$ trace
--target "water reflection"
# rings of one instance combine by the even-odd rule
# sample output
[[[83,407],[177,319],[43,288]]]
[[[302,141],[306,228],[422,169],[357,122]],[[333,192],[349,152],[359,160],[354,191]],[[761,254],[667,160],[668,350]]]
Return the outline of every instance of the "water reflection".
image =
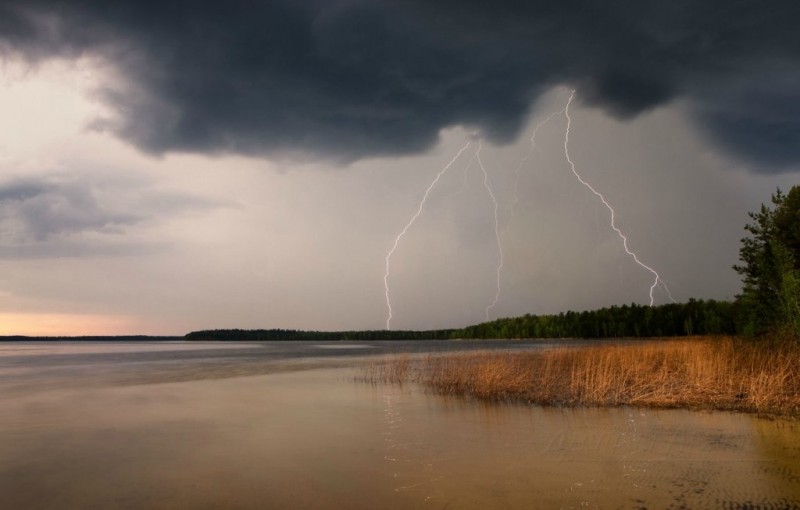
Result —
[[[742,508],[794,508],[800,505],[800,467],[797,456],[800,439],[795,423],[760,420],[750,416],[679,411],[647,411],[632,409],[547,409],[476,403],[427,395],[422,398],[407,389],[393,388],[391,415],[401,417],[403,426],[392,432],[392,443],[414,445],[406,452],[405,463],[392,465],[396,477],[405,481],[402,486],[415,494],[417,503],[434,500],[456,508]],[[780,447],[764,452],[764,432],[781,437]]]
[[[207,363],[222,377],[163,382],[166,371],[147,359],[136,364],[127,358],[123,372],[137,383],[121,384],[115,375],[118,365],[84,363],[82,370],[99,370],[93,384],[63,385],[64,373],[45,372],[47,383],[25,391],[3,392],[0,416],[0,491],[3,508],[317,508],[321,509],[382,508],[790,508],[800,506],[800,435],[795,423],[728,414],[626,409],[548,409],[476,403],[429,394],[415,386],[385,386],[354,383],[352,368],[294,370],[292,363],[265,375],[241,377],[234,357],[219,365],[193,360],[197,373]],[[7,373],[5,390],[14,376]]]

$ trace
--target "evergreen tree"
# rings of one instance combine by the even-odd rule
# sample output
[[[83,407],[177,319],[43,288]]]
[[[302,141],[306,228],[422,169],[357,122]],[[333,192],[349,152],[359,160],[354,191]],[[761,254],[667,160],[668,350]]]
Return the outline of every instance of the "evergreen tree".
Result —
[[[746,225],[745,229],[750,235],[741,240],[740,259],[744,263],[733,267],[742,276],[743,286],[742,293],[736,298],[739,311],[740,327],[746,334],[757,334],[779,330],[787,331],[795,335],[800,334],[800,187],[795,186],[785,195],[778,189],[771,199],[773,209],[763,204],[757,213],[749,213],[752,223]]]

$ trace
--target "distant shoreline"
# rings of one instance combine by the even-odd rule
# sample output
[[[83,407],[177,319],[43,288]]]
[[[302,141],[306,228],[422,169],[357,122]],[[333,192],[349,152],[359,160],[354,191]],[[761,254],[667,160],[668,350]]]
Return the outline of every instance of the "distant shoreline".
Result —
[[[63,341],[67,342],[71,341],[76,342],[105,342],[118,341],[123,342],[146,341],[183,341],[187,339],[183,336],[158,336],[136,335],[104,336],[99,335],[85,336],[37,336],[15,335],[9,335],[5,336],[0,336],[0,342],[58,342]]]

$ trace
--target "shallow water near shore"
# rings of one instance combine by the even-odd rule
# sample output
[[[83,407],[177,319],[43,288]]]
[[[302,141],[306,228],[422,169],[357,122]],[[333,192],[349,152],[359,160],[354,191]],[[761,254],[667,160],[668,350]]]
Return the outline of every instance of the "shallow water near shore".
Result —
[[[800,428],[796,422],[725,413],[631,409],[560,409],[472,402],[434,395],[416,386],[373,385],[353,381],[369,355],[426,349],[395,344],[130,344],[121,349],[109,344],[35,344],[0,345],[0,491],[3,508],[312,508],[319,509],[386,508],[800,508]]]

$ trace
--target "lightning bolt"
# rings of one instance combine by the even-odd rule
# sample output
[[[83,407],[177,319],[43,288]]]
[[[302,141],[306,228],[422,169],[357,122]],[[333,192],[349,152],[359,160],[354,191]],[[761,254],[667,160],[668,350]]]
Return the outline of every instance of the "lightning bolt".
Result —
[[[475,155],[473,155],[465,167],[462,173],[462,181],[461,185],[458,190],[443,196],[443,200],[449,200],[454,198],[464,193],[467,188],[468,182],[467,184],[468,173],[472,166],[475,162]]]
[[[392,246],[385,258],[385,272],[384,276],[385,298],[388,314],[386,321],[386,330],[391,329],[392,309],[390,295],[389,279],[390,275],[390,266],[391,258],[402,239],[420,216],[431,192],[442,177],[450,168],[465,150],[472,144],[469,140],[457,153],[450,161],[447,165],[440,170],[426,190],[421,200],[415,213],[396,237]]]
[[[660,283],[673,303],[674,301],[668,287],[657,272],[651,267],[641,262],[636,253],[630,250],[628,246],[628,240],[621,230],[617,227],[615,219],[616,214],[614,210],[601,193],[600,193],[586,181],[581,176],[576,170],[576,167],[569,154],[569,139],[571,124],[571,118],[569,114],[569,109],[575,94],[575,90],[572,90],[566,105],[563,111],[567,120],[564,143],[564,151],[566,159],[570,166],[572,172],[581,184],[590,190],[603,203],[610,213],[610,224],[612,228],[622,240],[624,250],[639,266],[653,274],[654,280],[649,292],[650,302],[651,307],[654,302],[654,290]]]
[[[519,188],[520,174],[523,164],[530,159],[534,151],[538,149],[536,145],[536,137],[539,129],[549,122],[551,119],[565,111],[565,108],[557,111],[553,112],[535,126],[530,137],[528,151],[519,161],[514,170],[515,177],[514,182],[512,200],[509,210],[509,218],[499,236],[500,238],[504,237],[514,221],[516,208],[519,202]],[[489,321],[489,311],[494,308],[499,300],[501,287],[501,275],[503,268],[503,257],[501,245],[498,241],[500,260],[497,271],[497,292],[493,302],[486,308],[486,320]],[[495,207],[495,215],[497,210]]]
[[[549,122],[553,118],[566,110],[562,109],[552,113],[536,125],[531,133],[529,146],[527,154],[521,158],[514,170],[515,179],[514,182],[512,202],[510,208],[510,218],[502,232],[503,236],[507,232],[515,217],[515,211],[519,201],[518,189],[519,189],[520,172],[524,163],[530,159],[534,151],[538,149],[536,145],[536,137],[539,129]]]
[[[501,291],[501,274],[504,262],[502,246],[500,238],[500,233],[498,217],[498,203],[494,194],[492,188],[488,173],[484,166],[480,157],[481,147],[481,142],[479,141],[475,157],[484,176],[484,186],[493,204],[494,224],[494,230],[498,253],[498,264],[496,268],[496,291],[493,301],[486,307],[485,312],[486,320],[489,321],[490,310],[494,308],[498,302]]]

